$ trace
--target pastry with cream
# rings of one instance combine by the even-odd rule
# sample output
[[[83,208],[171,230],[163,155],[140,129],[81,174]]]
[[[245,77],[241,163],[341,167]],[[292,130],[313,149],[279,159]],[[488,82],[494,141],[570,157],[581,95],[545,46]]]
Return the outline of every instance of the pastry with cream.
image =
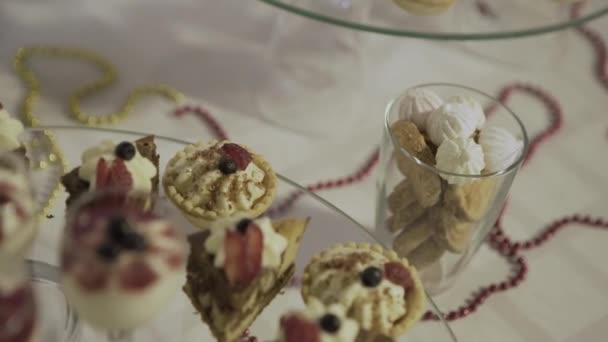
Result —
[[[81,165],[77,167],[62,177],[62,183],[68,193],[67,204],[70,205],[85,193],[93,190],[114,188],[122,190],[138,196],[137,200],[142,208],[149,209],[152,205],[152,201],[158,192],[159,175],[158,168],[159,158],[153,136],[148,136],[133,142],[124,141],[117,144],[111,141],[104,141],[84,151],[81,157]]]
[[[411,13],[411,14],[423,16],[436,15],[440,14],[446,11],[450,8],[455,4],[457,0],[393,0],[398,6]]]
[[[162,310],[177,293],[185,277],[185,268],[187,256],[187,244],[177,228],[170,223],[136,206],[129,205],[126,194],[119,196],[115,193],[98,192],[85,203],[71,208],[69,212],[60,249],[61,281],[64,293],[69,303],[81,317],[97,328],[111,330],[127,330],[132,329],[150,320]]]
[[[22,162],[20,159],[10,154],[0,156],[0,263],[9,260],[17,260],[24,257],[28,253],[37,232],[37,221],[36,208],[31,188],[23,168],[18,167]]]
[[[189,240],[191,249],[187,270],[187,282],[183,289],[200,315],[218,341],[237,341],[260,313],[287,284],[294,274],[295,267],[294,263],[308,220],[304,219],[288,219],[272,222],[267,216],[253,220],[245,217],[224,227],[215,225],[213,229],[203,230],[190,236]]]
[[[283,315],[280,320],[280,325],[279,342],[356,342],[359,335],[359,326],[356,321],[346,316],[346,309],[340,303],[334,303],[329,305],[325,305],[316,298],[309,298],[306,310],[294,310]]]
[[[259,216],[269,208],[276,195],[277,179],[275,174],[271,167],[262,156],[241,145],[227,141],[212,141],[207,143],[201,142],[187,146],[176,154],[168,163],[162,181],[165,193],[169,198],[195,226],[205,229],[213,225],[240,215],[251,217]]]
[[[339,304],[346,308],[347,316],[358,322],[361,331],[369,335],[383,336],[395,338],[407,332],[421,317],[424,311],[425,303],[424,289],[421,283],[416,269],[409,264],[407,260],[399,257],[396,252],[384,250],[381,246],[358,243],[339,244],[314,257],[304,271],[301,292],[305,303],[317,298],[326,305]]]

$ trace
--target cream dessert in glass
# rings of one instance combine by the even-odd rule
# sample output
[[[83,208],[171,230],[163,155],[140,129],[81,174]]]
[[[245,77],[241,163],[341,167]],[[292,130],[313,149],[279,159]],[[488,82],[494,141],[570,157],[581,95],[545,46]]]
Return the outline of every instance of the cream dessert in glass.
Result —
[[[175,295],[185,278],[185,267],[187,252],[185,239],[172,224],[151,213],[142,210],[133,202],[131,194],[116,190],[95,191],[85,196],[69,211],[61,247],[62,284],[69,303],[82,318],[98,329],[107,330],[109,341],[131,341],[131,332],[141,324],[147,322],[160,312]]]

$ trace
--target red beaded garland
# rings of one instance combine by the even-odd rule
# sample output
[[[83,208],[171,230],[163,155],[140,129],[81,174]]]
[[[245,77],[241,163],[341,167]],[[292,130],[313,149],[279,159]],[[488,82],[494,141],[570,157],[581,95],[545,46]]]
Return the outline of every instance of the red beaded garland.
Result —
[[[525,258],[519,252],[529,250],[541,246],[550,240],[561,229],[572,224],[578,224],[601,229],[608,229],[608,221],[602,218],[592,218],[587,215],[583,216],[576,214],[556,220],[545,229],[530,239],[521,241],[512,241],[503,231],[502,218],[507,206],[506,203],[493,230],[489,233],[487,242],[496,251],[511,265],[511,275],[505,280],[495,284],[490,284],[481,288],[465,301],[467,305],[461,306],[454,310],[441,314],[445,320],[450,321],[466,317],[471,314],[491,296],[518,286],[525,280],[528,272],[528,266]],[[521,83],[512,83],[502,88],[498,96],[499,102],[506,103],[514,93],[518,91],[534,96],[545,105],[550,115],[550,122],[547,128],[532,139],[529,146],[529,150],[524,162],[526,164],[531,160],[541,144],[557,133],[563,124],[563,114],[560,103],[550,94],[539,87]],[[350,175],[328,181],[321,181],[305,187],[312,192],[343,187],[363,180],[368,176],[379,161],[379,150],[375,149],[363,165]],[[577,31],[590,41],[595,50],[597,59],[596,76],[603,86],[608,89],[608,50],[601,36],[593,30],[585,26],[578,26]],[[187,113],[193,113],[210,128],[213,134],[220,139],[227,139],[227,135],[224,129],[207,110],[197,106],[182,106],[175,110],[175,116],[180,117]],[[271,210],[268,214],[276,215],[289,209],[305,192],[295,190]],[[578,18],[585,2],[582,1],[573,5],[571,9],[571,18]],[[428,320],[439,321],[440,317],[432,311],[426,311],[421,320]],[[243,336],[243,341],[256,342],[258,338],[251,336],[248,329]],[[497,104],[486,108],[488,115],[497,109]],[[288,286],[298,286],[300,281],[294,277]],[[487,15],[492,10],[485,8]],[[484,5],[480,0],[480,11]]]

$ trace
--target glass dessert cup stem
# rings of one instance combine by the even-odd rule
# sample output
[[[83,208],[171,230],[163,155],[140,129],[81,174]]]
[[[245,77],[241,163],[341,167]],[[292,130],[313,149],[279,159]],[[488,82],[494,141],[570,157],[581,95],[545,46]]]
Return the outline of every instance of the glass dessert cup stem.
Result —
[[[472,88],[450,84],[426,84],[414,88],[433,92],[444,100],[452,96],[464,96],[471,97],[483,106],[486,118],[481,133],[487,128],[498,126],[510,133],[522,143],[516,158],[507,166],[496,172],[468,175],[446,172],[418,159],[403,144],[403,140],[391,129],[396,122],[403,122],[399,113],[401,98],[397,98],[388,104],[385,114],[385,126],[382,140],[377,182],[376,216],[374,234],[384,244],[393,248],[399,255],[408,259],[419,271],[426,289],[433,296],[450,288],[470,262],[499,217],[507,195],[515,176],[525,157],[528,144],[525,128],[517,116],[490,96]],[[426,133],[421,129],[421,134],[427,138]],[[433,151],[433,145],[428,141],[429,147]]]

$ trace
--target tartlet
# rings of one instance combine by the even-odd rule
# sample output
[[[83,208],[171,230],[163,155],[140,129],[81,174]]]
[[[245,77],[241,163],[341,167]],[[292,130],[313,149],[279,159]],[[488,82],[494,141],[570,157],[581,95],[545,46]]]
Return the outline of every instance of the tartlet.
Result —
[[[378,245],[362,243],[338,244],[314,257],[304,271],[301,291],[304,301],[308,302],[312,298],[317,298],[325,304],[340,303],[347,308],[347,315],[358,322],[363,333],[373,336],[397,337],[407,332],[421,317],[424,311],[425,303],[424,289],[415,268],[409,264],[407,260],[399,257],[396,252],[386,250]],[[370,309],[372,316],[367,315]]]
[[[192,144],[187,146],[176,154],[168,163],[162,181],[165,193],[191,223],[204,230],[215,224],[222,225],[224,221],[230,221],[232,217],[237,216],[257,217],[267,210],[271,205],[276,195],[277,177],[268,162],[260,155],[256,154],[244,146],[226,141],[211,141]]]

